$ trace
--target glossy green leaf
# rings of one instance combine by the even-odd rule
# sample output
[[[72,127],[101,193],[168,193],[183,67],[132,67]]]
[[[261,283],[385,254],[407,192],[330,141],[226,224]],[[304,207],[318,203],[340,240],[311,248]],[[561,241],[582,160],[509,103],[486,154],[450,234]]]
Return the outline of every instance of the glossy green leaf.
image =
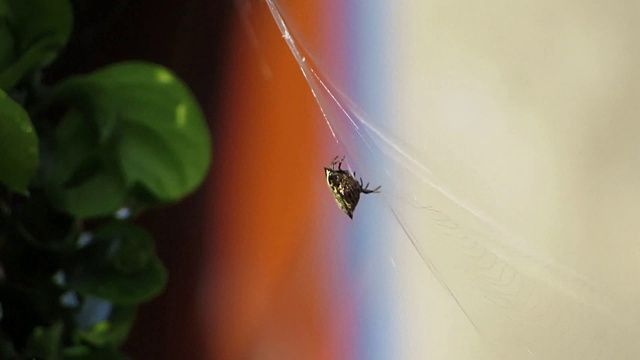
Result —
[[[71,78],[60,85],[54,92],[54,102],[67,105],[88,124],[69,126],[64,120],[60,129],[76,128],[74,135],[64,137],[69,141],[90,142],[100,161],[95,163],[103,171],[122,178],[128,191],[141,186],[159,202],[175,201],[194,190],[202,181],[209,165],[211,148],[210,139],[201,109],[186,86],[167,69],[159,66],[137,62],[129,62],[115,65],[88,75]],[[74,172],[79,172],[80,161],[65,169],[67,178]],[[86,201],[96,202],[97,198],[93,197]],[[74,147],[73,143],[60,146]],[[81,121],[74,116],[73,123]],[[68,196],[62,192],[63,199]],[[134,194],[131,190],[129,196]]]
[[[0,181],[12,189],[18,191],[25,191],[31,179],[35,172],[38,162],[38,139],[27,113],[22,107],[11,99],[0,89],[0,155]]]
[[[62,47],[67,43],[72,27],[72,9],[68,0],[0,0],[0,40],[6,41],[1,45],[4,49],[0,51],[0,88],[5,90],[11,88],[27,73],[47,65],[55,58]]]
[[[116,221],[100,228],[96,231],[90,244],[80,250],[76,260],[68,275],[68,288],[82,294],[90,295],[108,300],[116,304],[129,305],[137,304],[151,299],[159,294],[165,286],[167,276],[165,268],[155,254],[153,241],[147,232],[140,228],[126,222]]]

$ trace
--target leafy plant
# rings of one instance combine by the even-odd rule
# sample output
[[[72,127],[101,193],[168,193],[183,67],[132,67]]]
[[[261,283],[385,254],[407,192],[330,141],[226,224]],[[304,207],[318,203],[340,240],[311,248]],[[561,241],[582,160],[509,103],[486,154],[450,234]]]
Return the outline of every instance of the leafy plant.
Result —
[[[0,359],[126,359],[119,350],[133,323],[138,305],[158,295],[166,285],[167,273],[154,251],[154,243],[147,232],[130,220],[151,206],[176,201],[196,189],[203,180],[210,161],[210,140],[201,110],[186,86],[165,67],[141,62],[118,63],[89,74],[70,77],[55,84],[43,84],[40,74],[56,57],[69,39],[72,25],[72,8],[67,0],[0,0]]]

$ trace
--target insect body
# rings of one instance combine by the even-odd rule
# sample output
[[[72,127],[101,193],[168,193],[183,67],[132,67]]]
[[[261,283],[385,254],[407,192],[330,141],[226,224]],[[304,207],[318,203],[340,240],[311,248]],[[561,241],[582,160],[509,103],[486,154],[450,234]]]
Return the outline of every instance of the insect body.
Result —
[[[353,214],[360,198],[360,193],[368,194],[371,193],[379,193],[380,186],[372,190],[368,189],[369,183],[363,185],[362,178],[359,182],[355,177],[355,171],[352,175],[348,170],[342,170],[341,166],[344,156],[340,160],[337,155],[331,163],[329,168],[325,167],[326,182],[333,193],[335,199],[342,211],[346,213],[351,218],[353,218]],[[337,169],[335,168],[337,164]]]

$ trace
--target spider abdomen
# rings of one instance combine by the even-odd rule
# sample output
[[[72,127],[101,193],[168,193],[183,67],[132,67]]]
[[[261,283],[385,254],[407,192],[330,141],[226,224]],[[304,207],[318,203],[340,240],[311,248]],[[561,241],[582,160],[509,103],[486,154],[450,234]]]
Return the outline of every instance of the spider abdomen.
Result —
[[[353,218],[353,214],[360,198],[360,193],[379,193],[380,186],[373,190],[368,189],[368,186],[363,186],[362,180],[358,181],[349,171],[343,170],[340,168],[344,157],[338,161],[336,156],[332,162],[330,168],[325,168],[326,181],[333,194],[336,201],[341,210],[347,214],[351,218]],[[338,169],[334,169],[336,164],[338,165]]]

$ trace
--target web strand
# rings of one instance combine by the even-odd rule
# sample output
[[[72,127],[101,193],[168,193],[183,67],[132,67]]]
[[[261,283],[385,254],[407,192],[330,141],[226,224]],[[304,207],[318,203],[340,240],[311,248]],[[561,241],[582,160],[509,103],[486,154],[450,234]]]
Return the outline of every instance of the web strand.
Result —
[[[557,358],[561,353],[588,359],[593,359],[620,354],[618,335],[636,327],[632,321],[637,317],[623,318],[610,310],[621,303],[616,296],[595,288],[589,280],[574,271],[527,247],[523,241],[506,230],[504,226],[467,203],[443,186],[432,171],[406,143],[374,125],[363,111],[337,86],[314,68],[315,61],[290,31],[274,0],[266,0],[273,17],[307,82],[335,141],[354,153],[357,140],[372,157],[384,156],[387,161],[376,162],[384,173],[382,197],[395,222],[415,249],[425,266],[455,303],[477,333],[505,358]],[[409,178],[414,186],[420,186],[419,192],[404,188],[395,179]],[[583,329],[580,324],[607,324]],[[494,314],[494,318],[486,318],[487,308]],[[444,261],[442,253],[454,261]]]

